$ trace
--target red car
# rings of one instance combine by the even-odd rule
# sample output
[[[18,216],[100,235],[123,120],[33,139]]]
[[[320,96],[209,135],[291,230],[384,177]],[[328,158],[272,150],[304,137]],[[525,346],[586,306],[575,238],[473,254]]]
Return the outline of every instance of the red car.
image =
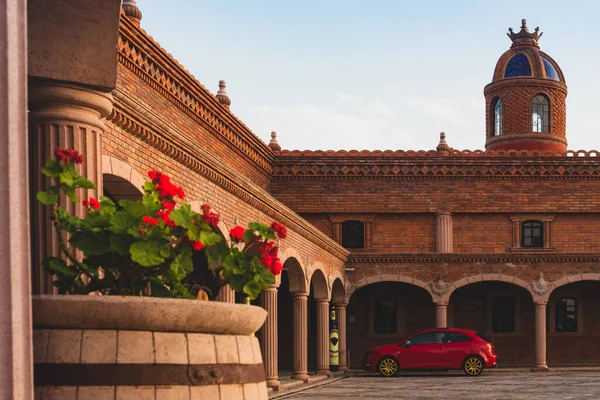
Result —
[[[470,330],[447,328],[423,330],[406,338],[399,343],[376,347],[366,352],[361,362],[362,368],[369,371],[377,371],[382,375],[388,377],[394,376],[401,369],[432,369],[443,370],[462,369],[467,375],[474,376],[480,375],[484,368],[496,367],[497,357],[494,351],[494,345],[480,333]]]

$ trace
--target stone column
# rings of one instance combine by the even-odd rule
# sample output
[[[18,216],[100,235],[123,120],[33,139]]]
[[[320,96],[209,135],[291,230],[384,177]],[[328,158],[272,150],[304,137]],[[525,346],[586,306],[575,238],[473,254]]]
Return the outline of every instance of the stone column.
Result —
[[[316,366],[316,373],[320,375],[330,375],[329,364],[329,299],[316,299],[317,338],[316,349],[317,353],[316,358],[317,363]]]
[[[217,301],[229,303],[235,303],[235,291],[231,288],[229,284],[227,284],[221,288],[217,297]]]
[[[448,327],[447,318],[447,309],[448,303],[444,301],[440,301],[435,303],[436,309],[436,328],[446,328]]]
[[[0,370],[0,399],[33,400],[33,370],[30,271],[29,210],[27,128],[27,16],[25,0],[6,0],[0,6],[0,96],[0,198],[0,207],[5,213],[3,228],[3,238],[0,242],[0,251],[3,261],[0,265],[2,277],[0,281]]]
[[[447,212],[438,212],[436,216],[436,251],[439,253],[453,253],[453,236],[452,217],[451,213]]]
[[[291,293],[293,300],[293,372],[292,379],[302,380],[307,384],[309,379],[308,372],[308,320],[307,303],[308,293],[298,292]]]
[[[29,91],[29,134],[31,154],[31,186],[33,206],[32,225],[34,247],[33,252],[33,293],[53,293],[51,278],[43,270],[41,262],[45,256],[59,256],[60,253],[56,234],[48,218],[48,208],[35,200],[35,193],[46,188],[50,182],[40,173],[41,169],[47,160],[54,157],[54,151],[56,147],[72,148],[78,150],[84,158],[84,163],[77,168],[79,173],[96,184],[97,189],[81,191],[77,194],[81,201],[89,197],[97,198],[102,195],[101,135],[104,129],[104,118],[111,112],[113,102],[111,94],[82,86],[48,81],[38,81],[31,84]],[[85,208],[81,203],[77,204],[65,200],[64,204],[69,212],[81,217],[85,215]]]
[[[534,368],[533,366],[532,372],[545,372],[549,370],[546,361],[546,350],[547,352],[546,343],[546,302],[535,302],[535,338],[536,360]]]
[[[268,313],[265,323],[260,332],[260,341],[264,365],[265,365],[267,386],[271,387],[275,390],[279,390],[281,384],[278,380],[278,333],[277,329],[278,309],[278,284],[271,284],[268,289],[262,292],[260,296],[260,304]]]
[[[348,369],[347,360],[346,323],[346,315],[347,303],[340,303],[335,305],[336,310],[337,320],[339,335],[339,371],[345,371]]]

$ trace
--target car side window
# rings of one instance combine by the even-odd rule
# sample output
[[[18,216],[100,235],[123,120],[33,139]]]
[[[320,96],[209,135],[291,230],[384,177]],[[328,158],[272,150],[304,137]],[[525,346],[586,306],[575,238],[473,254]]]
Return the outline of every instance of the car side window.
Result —
[[[472,341],[472,339],[466,335],[465,335],[461,333],[453,332],[449,332],[442,335],[442,343],[455,343],[468,342]]]
[[[410,339],[411,346],[412,345],[435,344],[443,343],[441,341],[443,334],[439,332],[425,332],[414,337]]]

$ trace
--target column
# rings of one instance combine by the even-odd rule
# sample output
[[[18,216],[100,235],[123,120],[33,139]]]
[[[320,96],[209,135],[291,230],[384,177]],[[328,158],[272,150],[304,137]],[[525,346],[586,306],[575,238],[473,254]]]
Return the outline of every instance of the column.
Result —
[[[347,360],[347,353],[346,330],[346,315],[347,303],[340,303],[335,305],[336,310],[337,320],[339,335],[339,371],[345,371],[348,369]]]
[[[3,259],[0,269],[2,276],[0,283],[0,372],[0,399],[33,400],[33,366],[30,279],[29,206],[28,173],[27,124],[27,21],[25,0],[6,0],[0,6],[0,96],[0,195],[0,206],[8,215],[4,220],[4,236],[0,243],[0,253]]]
[[[217,297],[217,301],[229,303],[235,303],[235,291],[231,288],[229,284],[227,284],[221,288]]]
[[[447,212],[438,212],[436,216],[436,251],[439,253],[453,253],[453,236],[452,217],[451,213]]]
[[[317,353],[316,360],[317,361],[316,368],[316,373],[320,375],[330,375],[329,364],[329,299],[316,299],[317,338],[316,349]]]
[[[546,327],[546,302],[535,302],[535,339],[536,361],[532,372],[544,372],[549,370],[546,361]]]
[[[260,304],[268,313],[265,323],[260,332],[260,341],[264,365],[265,365],[267,386],[271,387],[275,390],[279,390],[280,386],[278,379],[278,333],[277,328],[278,306],[278,284],[271,284],[268,289],[262,292],[260,296]]]
[[[293,300],[293,372],[292,379],[297,379],[302,380],[307,384],[309,379],[308,372],[308,322],[307,303],[308,293],[298,292],[291,293]]]
[[[436,328],[446,328],[448,327],[447,318],[447,307],[448,303],[444,301],[440,301],[435,303],[436,309]]]
[[[33,250],[33,293],[53,293],[51,278],[43,270],[41,262],[45,256],[59,256],[60,253],[56,234],[48,218],[48,208],[35,200],[35,193],[46,188],[49,182],[41,173],[41,169],[47,160],[54,157],[54,151],[56,147],[72,148],[78,150],[84,158],[84,163],[79,166],[79,173],[96,184],[97,190],[82,190],[77,194],[80,200],[90,197],[98,197],[102,195],[101,135],[104,130],[104,118],[112,111],[112,94],[81,86],[47,81],[39,81],[32,84],[29,89],[29,133],[31,157],[31,197],[33,202],[32,229],[35,246]],[[68,211],[80,217],[84,216],[85,208],[81,203],[75,205],[69,201],[64,201]]]

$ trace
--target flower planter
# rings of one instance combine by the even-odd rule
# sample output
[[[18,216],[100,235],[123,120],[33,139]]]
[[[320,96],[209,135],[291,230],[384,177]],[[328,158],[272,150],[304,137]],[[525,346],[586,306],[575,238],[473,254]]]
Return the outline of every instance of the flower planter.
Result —
[[[267,314],[261,307],[214,302],[171,299],[110,296],[33,296],[34,351],[36,398],[50,399],[228,399],[267,399],[265,373],[258,341],[252,334],[262,326]]]

